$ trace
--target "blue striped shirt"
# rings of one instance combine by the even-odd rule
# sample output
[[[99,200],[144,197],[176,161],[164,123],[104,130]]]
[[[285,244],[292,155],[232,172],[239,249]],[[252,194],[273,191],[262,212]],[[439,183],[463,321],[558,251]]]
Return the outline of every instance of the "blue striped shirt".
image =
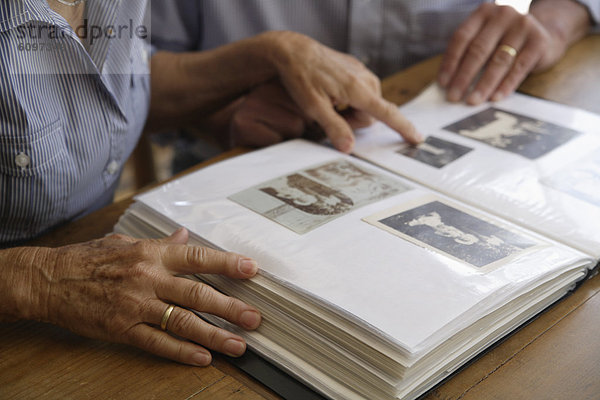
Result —
[[[49,7],[46,0],[1,0],[0,7],[0,246],[32,238],[59,224],[87,213],[110,202],[123,165],[133,150],[143,128],[149,107],[149,79],[147,46],[143,37],[146,0],[86,0],[86,21],[82,27],[76,27],[81,39],[66,21]]]

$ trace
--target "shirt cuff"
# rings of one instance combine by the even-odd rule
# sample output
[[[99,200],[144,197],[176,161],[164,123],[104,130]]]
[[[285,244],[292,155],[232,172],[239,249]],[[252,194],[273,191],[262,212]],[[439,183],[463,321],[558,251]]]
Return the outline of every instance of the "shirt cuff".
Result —
[[[591,18],[592,24],[593,24],[591,28],[591,33],[600,33],[600,0],[574,0],[583,5],[587,8]]]

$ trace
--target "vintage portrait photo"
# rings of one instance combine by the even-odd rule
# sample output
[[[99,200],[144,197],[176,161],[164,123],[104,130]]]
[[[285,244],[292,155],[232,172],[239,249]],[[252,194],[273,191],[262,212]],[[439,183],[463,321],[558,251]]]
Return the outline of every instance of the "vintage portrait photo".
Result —
[[[495,108],[490,108],[452,124],[443,129],[473,139],[480,141],[497,148],[518,154],[529,159],[536,159],[545,155],[576,137],[581,132],[507,111]]]
[[[300,234],[308,232],[350,211],[366,205],[406,191],[410,188],[394,179],[356,165],[346,160],[341,159],[283,176],[248,189],[229,197],[229,199],[262,215]]]
[[[600,152],[597,152],[589,158],[556,173],[541,180],[543,184],[568,194],[579,199],[600,207]]]
[[[501,264],[509,258],[523,251],[540,244],[533,239],[496,225],[435,199],[428,199],[417,206],[413,205],[407,208],[400,207],[366,218],[365,221],[416,244],[433,250],[459,260],[479,269]]]
[[[412,146],[408,144],[404,144],[396,153],[411,158],[439,169],[453,162],[473,150],[473,149],[459,144],[450,142],[430,135],[424,142],[416,146]]]

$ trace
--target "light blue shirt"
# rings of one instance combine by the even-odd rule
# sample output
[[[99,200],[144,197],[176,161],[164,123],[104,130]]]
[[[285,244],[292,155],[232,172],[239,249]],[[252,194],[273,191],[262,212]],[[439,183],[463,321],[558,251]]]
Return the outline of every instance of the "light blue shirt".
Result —
[[[144,14],[147,0],[86,0],[87,36],[82,42],[64,19],[50,8],[45,0],[2,0],[0,4],[0,246],[31,238],[58,224],[85,214],[110,202],[123,165],[132,152],[144,126],[149,106],[149,78],[147,45],[144,40]],[[85,27],[80,27],[79,33],[85,34]]]
[[[153,40],[157,47],[176,51],[209,49],[269,30],[291,30],[303,33],[316,39],[328,46],[355,56],[381,77],[387,76],[414,63],[443,52],[451,36],[461,22],[481,4],[489,0],[182,0],[156,0],[152,2]],[[600,17],[600,0],[583,0],[596,22]]]

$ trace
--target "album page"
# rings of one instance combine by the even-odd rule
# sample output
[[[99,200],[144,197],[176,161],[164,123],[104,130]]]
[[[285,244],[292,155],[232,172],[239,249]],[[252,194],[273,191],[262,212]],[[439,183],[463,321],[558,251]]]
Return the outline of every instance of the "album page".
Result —
[[[443,91],[434,85],[430,87],[414,101],[400,109],[426,138],[425,142],[415,147],[404,143],[398,134],[380,123],[358,132],[355,152],[357,156],[437,190],[457,199],[505,218],[590,254],[596,259],[600,258],[600,157],[600,116],[573,108],[519,94],[515,94],[497,103],[487,103],[476,107],[445,102]]]
[[[500,307],[525,288],[542,283],[571,268],[582,269],[591,264],[591,259],[576,251],[518,226],[432,191],[360,160],[319,145],[296,140],[231,159],[201,170],[138,197],[137,202],[190,231],[215,247],[255,257],[261,268],[261,275],[319,304],[324,305],[358,325],[367,327],[389,342],[411,354],[434,347],[464,327],[477,321],[483,313]]]

